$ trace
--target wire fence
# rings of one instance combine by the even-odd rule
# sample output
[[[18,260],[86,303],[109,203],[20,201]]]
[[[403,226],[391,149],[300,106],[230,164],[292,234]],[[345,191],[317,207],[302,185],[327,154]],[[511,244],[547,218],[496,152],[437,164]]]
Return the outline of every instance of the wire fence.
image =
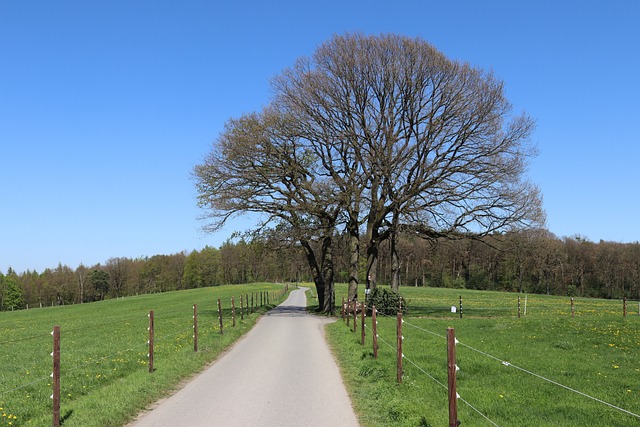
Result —
[[[471,317],[499,317],[510,316],[514,317],[529,316],[569,316],[620,315],[624,317],[628,315],[640,315],[640,301],[631,299],[607,300],[572,297],[560,298],[541,295],[515,294],[507,294],[497,297],[489,292],[489,296],[476,295],[454,298],[448,297],[448,304],[443,304],[443,297],[427,298],[420,296],[406,298],[406,311],[410,313],[412,317]]]
[[[281,291],[271,292],[263,291],[222,300],[218,309],[218,300],[209,301],[210,306],[197,313],[195,303],[192,307],[167,304],[155,313],[118,316],[114,319],[105,319],[85,317],[84,325],[77,325],[61,329],[60,336],[56,337],[55,331],[45,334],[35,334],[2,341],[0,356],[3,368],[0,372],[0,417],[13,425],[23,425],[42,415],[48,409],[53,412],[53,426],[60,425],[60,405],[70,404],[73,400],[89,394],[117,380],[123,380],[141,367],[149,367],[150,362],[177,357],[186,357],[185,349],[193,347],[193,351],[207,351],[218,346],[216,337],[223,332],[221,327],[232,328],[241,323],[240,316],[248,320],[253,314],[273,305],[288,293],[289,288],[286,284]],[[55,390],[57,375],[63,379],[63,390]],[[56,339],[63,341],[63,351],[56,355]],[[249,303],[240,307],[235,304],[239,299]],[[59,361],[60,371],[56,373],[56,356]],[[155,325],[149,324],[150,316],[155,317]],[[171,369],[171,364],[164,364],[161,369]],[[150,329],[154,332],[155,337],[149,337]],[[197,346],[199,334],[201,346]],[[54,353],[51,345],[52,334]]]
[[[405,370],[404,366],[409,366],[438,388],[451,394],[451,383],[446,380],[447,373],[442,370],[434,371],[434,365],[422,363],[417,359],[425,359],[421,353],[414,354],[409,352],[407,346],[402,346],[406,339],[411,342],[417,334],[437,341],[444,347],[447,336],[420,324],[425,313],[446,312],[450,318],[462,316],[460,308],[464,308],[464,315],[474,311],[479,312],[484,310],[494,313],[498,312],[507,313],[513,317],[520,315],[524,316],[525,307],[521,299],[515,309],[500,306],[468,308],[460,298],[459,305],[447,307],[438,306],[428,299],[423,299],[416,305],[417,299],[412,299],[408,309],[412,316],[409,321],[400,314],[397,319],[391,316],[376,312],[376,316],[367,316],[375,310],[362,305],[357,306],[349,301],[342,304],[341,311],[344,322],[349,325],[351,318],[353,323],[352,329],[356,333],[357,321],[361,322],[362,334],[362,344],[365,345],[365,329],[371,338],[369,344],[374,346],[374,356],[378,354],[376,346],[380,343],[389,350],[385,357],[393,357],[392,354],[397,354],[397,363],[400,374],[397,381],[400,382]],[[496,363],[536,380],[540,380],[552,386],[608,408],[640,421],[640,414],[610,402],[606,399],[565,384],[547,374],[542,374],[533,369],[517,365],[505,359],[456,339],[455,343],[456,347],[473,352],[492,363]],[[623,300],[624,309],[618,301],[591,301],[579,299],[581,314],[589,313],[593,315],[593,310],[600,315],[626,316],[629,301]],[[563,303],[541,304],[539,300],[533,299],[534,315],[548,316],[552,313],[572,316],[576,316],[576,301],[572,299]],[[460,395],[454,386],[453,392],[457,400],[465,405],[489,425],[498,426],[497,422],[487,415],[488,411],[484,410]],[[382,322],[387,324],[382,335],[376,318],[381,318]],[[391,324],[397,323],[397,336],[392,339]],[[557,308],[569,302],[569,310],[559,311]],[[450,419],[450,425],[457,425],[457,414],[454,419]],[[376,322],[375,326],[365,323]],[[402,329],[403,325],[411,330]],[[424,307],[417,311],[416,307]],[[533,315],[530,310],[527,315]],[[441,362],[435,366],[442,366]]]

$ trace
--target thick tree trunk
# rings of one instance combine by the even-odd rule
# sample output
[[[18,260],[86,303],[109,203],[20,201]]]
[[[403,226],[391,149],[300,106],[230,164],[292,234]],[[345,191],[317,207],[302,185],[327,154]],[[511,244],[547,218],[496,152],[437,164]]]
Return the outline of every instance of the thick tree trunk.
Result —
[[[322,248],[322,275],[324,280],[323,299],[321,304],[319,300],[319,305],[323,313],[333,314],[335,305],[334,302],[334,275],[333,254],[332,250],[333,246],[332,236],[324,237]],[[318,294],[320,294],[320,290],[318,290]]]
[[[377,242],[370,242],[367,251],[367,275],[368,287],[373,291],[377,286],[377,269],[378,263],[379,247]]]
[[[391,241],[391,265],[392,275],[391,288],[393,292],[399,292],[400,280],[400,265],[397,246],[397,233],[392,232],[390,237]]]
[[[358,283],[360,251],[360,247],[359,245],[360,241],[357,217],[352,217],[348,223],[349,243],[349,251],[350,255],[349,268],[349,283],[348,296],[349,300],[357,299],[358,293]]]
[[[309,266],[311,270],[317,293],[319,307],[324,309],[325,303],[325,281],[323,273],[320,269],[314,252],[310,245],[308,241],[304,240],[299,241],[305,252]]]
[[[368,234],[369,236],[367,247],[367,267],[366,271],[367,275],[367,284],[368,288],[372,291],[376,288],[377,284],[377,271],[379,252],[379,238],[378,229],[375,227],[373,227]]]

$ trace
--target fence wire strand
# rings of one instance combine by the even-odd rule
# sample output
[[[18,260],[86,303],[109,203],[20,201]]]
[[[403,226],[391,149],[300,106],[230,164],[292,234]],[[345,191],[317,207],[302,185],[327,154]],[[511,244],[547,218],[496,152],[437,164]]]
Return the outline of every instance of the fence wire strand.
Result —
[[[430,374],[411,359],[404,354],[402,354],[402,358],[407,361],[422,373],[433,381],[445,390],[445,392],[449,387]],[[497,424],[476,408],[466,400],[461,397],[457,398],[464,403],[470,408],[494,426],[499,427]],[[402,322],[420,330],[424,332],[429,333],[438,337],[446,339],[446,337],[411,324],[410,324],[405,321]],[[393,350],[397,352],[397,348],[393,346],[377,334],[377,338],[387,345]],[[371,330],[366,324],[365,323],[365,328]],[[383,315],[383,316],[391,318],[391,316],[387,316]]]
[[[565,385],[523,368],[501,359],[463,343],[459,341],[457,344],[497,361],[507,367],[512,367],[518,370],[555,385],[577,394],[595,401],[632,416],[640,419],[640,415],[639,415],[627,410],[585,393]]]
[[[522,372],[530,375],[587,398],[634,417],[640,419],[640,415],[634,413],[623,408],[617,406],[598,398],[570,387],[531,371],[516,365],[463,343],[458,341],[457,345],[460,345],[494,360],[499,362],[505,366],[514,368]],[[446,337],[405,321],[404,323],[412,327],[435,336],[446,339]],[[381,315],[391,318],[391,316]]]
[[[11,392],[19,390],[27,387],[32,385],[49,379],[50,377],[48,376],[46,377],[42,377],[33,381],[14,388],[10,389],[0,392],[0,396],[11,393]]]

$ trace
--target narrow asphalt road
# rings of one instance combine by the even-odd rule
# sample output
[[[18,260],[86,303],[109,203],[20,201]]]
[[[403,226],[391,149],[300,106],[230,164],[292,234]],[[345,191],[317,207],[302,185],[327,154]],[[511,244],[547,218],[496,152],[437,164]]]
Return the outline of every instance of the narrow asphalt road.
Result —
[[[130,427],[225,426],[279,426],[328,426],[355,427],[359,425],[336,364],[324,339],[323,326],[332,320],[305,313],[306,297],[304,288],[292,292],[285,302],[265,315],[252,330],[218,361],[190,382],[185,387],[150,411],[139,417]]]

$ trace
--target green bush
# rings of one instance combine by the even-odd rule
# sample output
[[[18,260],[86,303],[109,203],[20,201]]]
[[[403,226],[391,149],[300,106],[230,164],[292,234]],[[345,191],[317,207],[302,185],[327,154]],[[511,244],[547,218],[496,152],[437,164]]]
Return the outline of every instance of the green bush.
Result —
[[[375,288],[368,297],[367,304],[370,307],[374,305],[379,313],[386,315],[393,315],[397,314],[401,303],[402,312],[406,314],[406,301],[400,294],[386,289]]]

